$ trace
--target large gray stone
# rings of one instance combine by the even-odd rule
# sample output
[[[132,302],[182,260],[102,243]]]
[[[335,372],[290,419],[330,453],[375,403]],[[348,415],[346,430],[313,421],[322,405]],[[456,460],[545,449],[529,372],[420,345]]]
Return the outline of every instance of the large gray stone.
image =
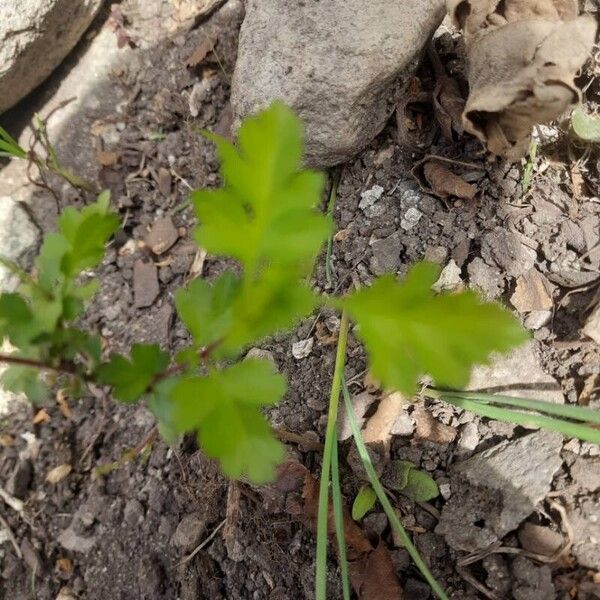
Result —
[[[445,11],[445,0],[304,0],[247,0],[246,15],[241,31],[237,63],[233,79],[232,103],[237,123],[245,116],[261,110],[277,99],[282,100],[295,110],[305,123],[307,164],[319,167],[330,166],[344,161],[360,151],[379,133],[394,108],[399,77],[407,71],[443,18]]]
[[[562,435],[546,431],[538,431],[516,440],[503,442],[456,465],[451,472],[453,495],[443,509],[436,532],[445,536],[448,544],[455,549],[470,552],[488,546],[518,527],[521,522],[526,519],[550,490],[553,477],[561,465]]]
[[[38,228],[33,222],[23,204],[7,196],[0,196],[0,256],[18,264],[21,268],[26,269],[31,267],[40,242],[40,232]],[[18,283],[18,278],[11,273],[6,267],[0,265],[0,291],[12,291]]]
[[[77,43],[96,15],[103,0],[0,0],[0,114],[11,107],[46,79],[61,62]]]

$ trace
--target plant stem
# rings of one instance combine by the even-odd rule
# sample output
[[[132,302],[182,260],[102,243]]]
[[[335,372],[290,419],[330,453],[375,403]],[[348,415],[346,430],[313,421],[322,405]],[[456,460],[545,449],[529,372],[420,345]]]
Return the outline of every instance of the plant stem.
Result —
[[[5,363],[31,367],[43,370],[47,370],[84,377],[77,369],[76,365],[65,363],[55,366],[34,359],[30,359],[11,355],[6,355],[0,354],[0,363]]]
[[[332,498],[335,527],[338,549],[338,560],[341,572],[343,599],[350,600],[350,592],[349,569],[345,536],[343,504],[340,481],[338,454],[337,433],[337,426],[336,424],[334,435],[336,442],[332,447],[331,477],[332,479]]]
[[[349,318],[345,310],[342,314],[335,365],[331,390],[322,466],[320,482],[317,529],[316,568],[316,600],[326,600],[327,556],[328,514],[329,504],[329,485],[333,445],[337,443],[336,436],[336,429],[339,400],[344,372],[349,325]]]
[[[332,269],[333,233],[328,237],[327,244],[325,266],[326,281],[330,286],[333,284]],[[327,209],[327,214],[333,221],[333,212],[337,197],[337,191],[341,173],[338,170],[333,176],[331,189]]]
[[[438,582],[437,582],[404,528],[391,504],[374,468],[369,454],[359,429],[350,395],[344,380],[343,382],[343,394],[347,412],[356,447],[371,484],[390,522],[391,526],[395,530],[412,559],[434,592],[440,600],[448,600],[447,596]]]

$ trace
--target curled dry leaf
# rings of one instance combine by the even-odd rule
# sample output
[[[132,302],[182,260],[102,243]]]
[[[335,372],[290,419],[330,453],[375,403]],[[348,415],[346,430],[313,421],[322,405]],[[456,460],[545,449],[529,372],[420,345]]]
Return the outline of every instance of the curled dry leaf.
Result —
[[[72,466],[68,464],[62,464],[52,469],[47,473],[46,478],[47,482],[54,485],[57,484],[65,478],[72,470]]]
[[[471,202],[477,197],[477,188],[454,173],[447,166],[448,162],[429,156],[418,162],[411,172],[421,187],[425,192],[430,193],[445,201],[452,197],[461,199]]]
[[[37,412],[33,418],[32,423],[35,425],[50,422],[51,418],[46,409],[42,408]]]
[[[422,404],[418,404],[414,410],[413,415],[416,423],[415,438],[421,440],[425,440],[441,444],[446,444],[452,442],[455,438],[457,434],[455,429],[447,425],[441,423],[437,421],[430,411],[425,408]]]
[[[579,101],[580,94],[574,82],[575,76],[586,60],[593,46],[598,25],[592,16],[578,16],[578,0],[448,0],[449,12],[464,32],[467,48],[470,93],[463,115],[464,129],[479,138],[492,153],[515,161],[526,155],[530,144],[533,125],[537,123],[548,123]]]

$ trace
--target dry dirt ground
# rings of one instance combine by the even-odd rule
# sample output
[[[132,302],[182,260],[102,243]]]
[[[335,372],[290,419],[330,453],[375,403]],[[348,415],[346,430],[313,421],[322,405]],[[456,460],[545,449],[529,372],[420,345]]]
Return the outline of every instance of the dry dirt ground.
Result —
[[[96,389],[68,410],[52,404],[34,425],[32,409],[25,409],[1,424],[0,483],[7,492],[25,503],[21,512],[0,501],[1,513],[13,533],[21,558],[8,538],[0,546],[0,597],[9,600],[130,599],[301,599],[313,597],[314,535],[289,512],[283,495],[227,481],[189,439],[174,448],[157,439],[133,459],[127,452],[144,445],[154,420],[145,406],[122,407]],[[355,282],[367,284],[380,272],[404,273],[412,262],[425,258],[455,265],[453,285],[474,285],[490,297],[518,304],[535,341],[535,352],[546,372],[556,378],[568,403],[600,406],[600,349],[580,331],[598,298],[600,280],[598,152],[574,142],[566,127],[544,127],[538,133],[540,144],[529,189],[524,190],[523,166],[489,160],[476,141],[465,137],[449,144],[435,129],[421,145],[404,146],[394,117],[368,150],[330,175],[339,179],[331,278],[326,276],[324,256],[319,261],[313,284],[326,291],[344,292]],[[77,141],[96,157],[95,165],[78,165],[110,192],[124,223],[96,274],[102,286],[83,325],[101,333],[110,350],[124,350],[137,341],[153,341],[175,350],[188,336],[173,312],[173,294],[198,266],[197,250],[189,235],[195,219],[186,202],[190,189],[219,186],[218,164],[213,146],[196,132],[200,127],[227,132],[229,90],[243,8],[235,1],[206,21],[168,41],[142,43],[134,37],[142,25],[124,1],[125,26],[135,45],[110,75],[112,98],[98,94],[98,102],[84,102],[77,116]],[[435,529],[445,502],[471,502],[470,490],[454,481],[451,467],[475,452],[527,434],[525,429],[476,417],[440,403],[426,403],[427,410],[457,433],[444,443],[398,435],[393,439],[392,458],[410,460],[434,477],[445,493],[423,507],[396,493],[394,501],[416,544],[451,598],[600,599],[599,447],[570,441],[564,445],[548,498],[526,520],[552,539],[566,527],[550,501],[563,505],[575,546],[553,563],[534,560],[528,552],[553,553],[523,540],[523,526],[500,541],[508,550],[485,554],[467,566],[456,566],[466,553],[452,549]],[[262,345],[290,380],[289,393],[269,417],[288,439],[291,454],[317,476],[335,349],[329,339],[336,329],[335,314],[320,314],[302,323],[297,331],[268,340]],[[461,174],[478,188],[476,199],[445,201],[421,189],[409,171],[427,153],[462,161]],[[432,597],[404,550],[395,543],[385,516],[376,508],[361,524],[371,537],[380,536],[389,548],[408,599]],[[168,218],[177,230],[177,241],[157,259],[142,242],[159,218]],[[345,499],[350,503],[364,480],[348,440],[340,446]],[[354,395],[364,390],[365,356],[358,342],[350,340],[347,374]],[[57,212],[51,195],[39,189],[31,205],[35,218],[48,232]],[[449,34],[437,40],[436,48],[449,73],[461,75],[461,57],[454,40]],[[589,65],[582,77],[589,109],[599,108],[598,62]],[[3,124],[13,128],[26,123],[36,105],[32,100],[3,116]],[[61,156],[77,167],[78,146],[67,136],[56,141]],[[528,295],[532,267],[544,277],[545,301]],[[200,275],[210,280],[225,268],[224,262],[207,256]],[[71,464],[72,472],[55,486],[46,481],[47,472],[61,464]],[[293,342],[314,338],[312,353],[300,360],[291,355]],[[434,86],[432,70],[425,58],[418,75],[425,88]],[[331,598],[340,596],[335,558],[330,559]],[[61,202],[79,206],[87,200],[71,190],[63,190]],[[486,514],[454,527],[485,527]],[[426,107],[422,118],[413,116],[418,130],[429,132]],[[137,262],[153,263],[142,282]],[[106,29],[107,12],[95,23],[95,31]],[[215,39],[215,49],[202,56],[201,46]],[[184,560],[205,539],[207,543],[190,560]],[[64,76],[73,65],[67,64],[57,76]]]

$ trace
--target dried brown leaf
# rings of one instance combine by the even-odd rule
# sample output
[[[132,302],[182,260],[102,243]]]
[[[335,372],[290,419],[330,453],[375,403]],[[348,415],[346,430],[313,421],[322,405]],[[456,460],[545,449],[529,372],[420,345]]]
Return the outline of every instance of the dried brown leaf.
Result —
[[[186,61],[185,65],[189,68],[195,67],[202,63],[208,55],[214,48],[216,39],[212,38],[208,38],[200,42],[196,47],[190,56]]]
[[[50,470],[47,474],[45,479],[49,483],[54,485],[57,484],[70,474],[69,473],[72,471],[72,466],[68,464],[62,464]]]
[[[352,398],[352,402],[355,416],[360,429],[365,421],[365,415],[371,405],[376,401],[377,397],[367,391],[365,391],[356,395]],[[343,403],[339,410],[338,423],[338,440],[343,441],[350,438],[352,433],[347,411]]]
[[[479,138],[492,153],[517,161],[526,154],[529,148],[533,124],[552,121],[579,100],[580,93],[574,82],[575,76],[588,57],[594,43],[598,25],[592,16],[578,16],[577,0],[449,0],[449,10],[464,30],[467,48],[470,93],[463,116],[464,129]]]
[[[98,162],[101,166],[105,167],[109,167],[113,166],[117,164],[120,158],[120,153],[115,151],[97,151],[96,156]]]
[[[46,409],[42,408],[35,414],[32,421],[34,425],[50,422],[51,418]]]
[[[66,394],[64,389],[59,389],[56,395],[56,399],[59,409],[65,418],[70,419],[72,418],[72,412],[68,403]]]
[[[422,404],[418,404],[413,413],[413,417],[416,423],[415,438],[421,440],[425,440],[441,444],[446,444],[452,442],[455,438],[457,434],[456,430],[452,427],[441,423],[437,421],[430,411],[425,408]]]
[[[446,199],[450,197],[455,197],[469,201],[473,201],[477,193],[477,188],[473,185],[465,181],[460,177],[454,174],[450,169],[440,162],[434,159],[426,159],[422,164],[423,175],[430,188],[431,192],[442,199]]]
[[[402,600],[405,596],[398,580],[389,550],[383,541],[379,540],[378,544],[374,550],[357,561],[350,563],[350,576],[353,587],[357,593],[359,600]]]

